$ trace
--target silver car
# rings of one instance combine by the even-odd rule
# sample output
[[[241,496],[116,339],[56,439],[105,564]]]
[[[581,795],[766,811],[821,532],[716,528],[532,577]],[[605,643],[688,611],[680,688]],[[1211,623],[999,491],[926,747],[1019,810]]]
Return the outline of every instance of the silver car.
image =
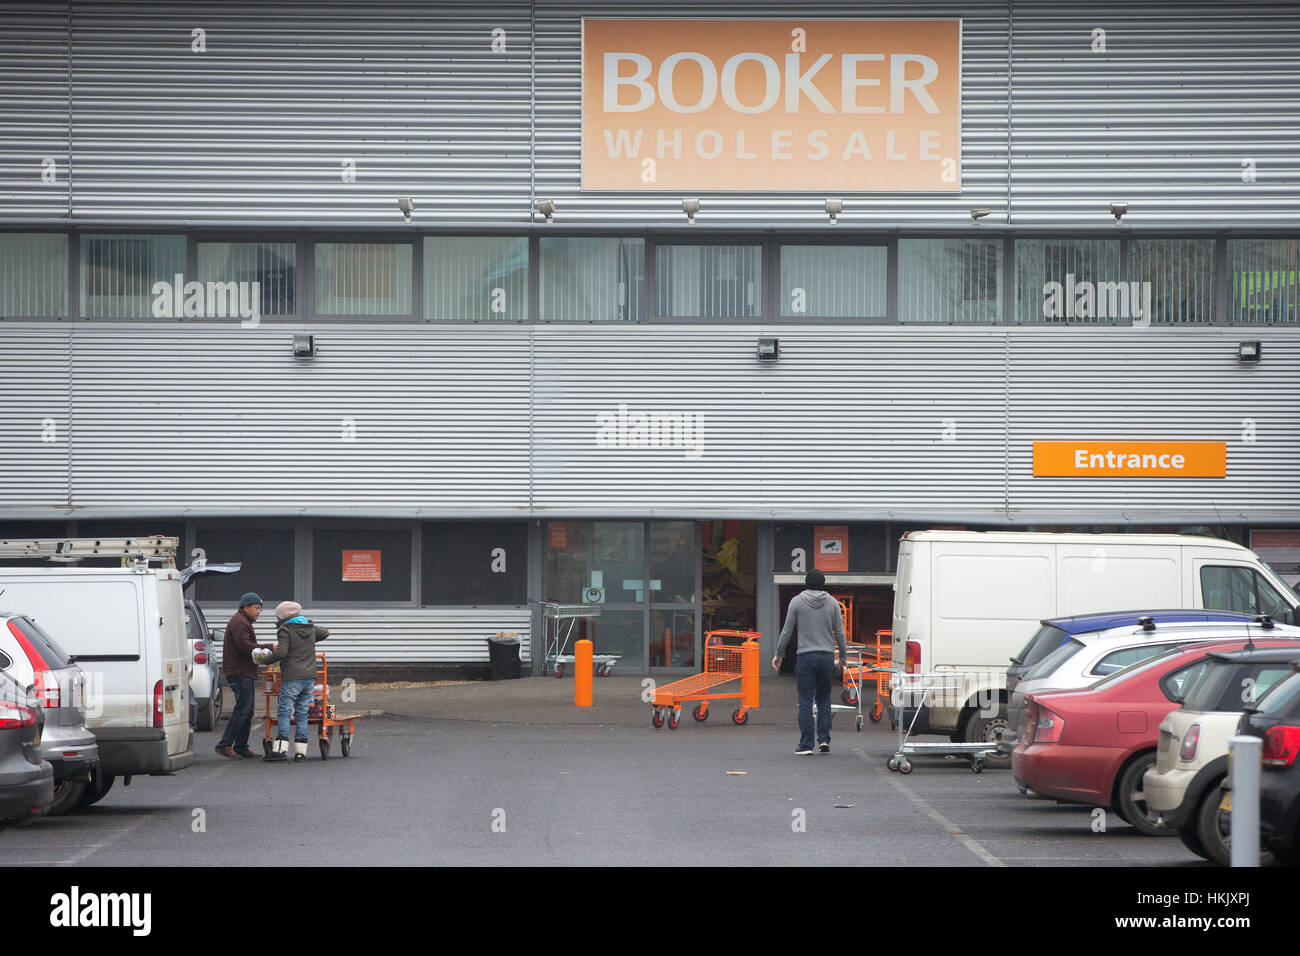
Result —
[[[40,744],[40,755],[53,768],[54,788],[53,801],[45,813],[50,816],[68,812],[78,803],[100,758],[95,735],[85,727],[85,675],[53,637],[31,618],[16,612],[0,611],[0,667],[44,710],[45,722]]]
[[[53,773],[49,763],[42,760],[39,751],[43,719],[40,706],[32,707],[25,689],[0,671],[0,821],[27,820],[40,815],[48,808],[53,798]]]

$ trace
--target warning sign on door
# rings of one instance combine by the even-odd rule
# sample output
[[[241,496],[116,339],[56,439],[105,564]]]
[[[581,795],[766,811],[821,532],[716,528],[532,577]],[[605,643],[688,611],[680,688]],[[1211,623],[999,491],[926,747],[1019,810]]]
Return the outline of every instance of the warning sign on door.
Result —
[[[848,549],[848,535],[847,526],[814,526],[814,567],[824,572],[847,572],[849,568]]]
[[[381,580],[381,550],[343,550],[342,555],[342,580],[346,582],[358,582],[362,581],[377,582]]]

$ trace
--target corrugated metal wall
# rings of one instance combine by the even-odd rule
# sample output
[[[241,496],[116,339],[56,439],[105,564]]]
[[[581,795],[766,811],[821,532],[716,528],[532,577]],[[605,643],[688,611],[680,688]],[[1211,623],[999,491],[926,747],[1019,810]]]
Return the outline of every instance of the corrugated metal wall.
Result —
[[[66,215],[68,156],[72,158],[71,213],[81,219],[395,224],[398,195],[415,197],[418,223],[526,223],[536,197],[556,198],[563,222],[681,223],[680,197],[580,191],[580,24],[583,16],[817,18],[963,18],[962,191],[958,194],[879,194],[845,201],[844,225],[960,223],[974,205],[992,208],[991,222],[1064,225],[1105,223],[1109,200],[1129,200],[1133,226],[1294,222],[1300,210],[1300,144],[1294,117],[1300,105],[1300,10],[1292,3],[979,2],[910,4],[726,2],[692,3],[499,2],[481,5],[415,2],[189,3],[76,0],[70,4],[7,2],[0,28],[0,94],[7,120],[0,128],[0,222]],[[699,221],[711,225],[820,224],[821,196],[708,196]],[[42,184],[40,162],[47,155],[58,162],[57,184]],[[1255,162],[1256,182],[1241,181],[1244,160]],[[206,52],[194,52],[195,30],[203,30]],[[1105,49],[1094,49],[1094,30],[1105,30]]]

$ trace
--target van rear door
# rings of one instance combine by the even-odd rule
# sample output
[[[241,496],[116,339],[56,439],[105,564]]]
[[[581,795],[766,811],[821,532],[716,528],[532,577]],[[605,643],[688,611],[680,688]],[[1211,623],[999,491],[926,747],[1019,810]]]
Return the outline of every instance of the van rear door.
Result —
[[[187,656],[184,607],[179,572],[171,569],[156,572],[157,609],[163,657],[160,677],[163,683],[163,725],[168,741],[168,754],[173,755],[187,751],[190,743]]]

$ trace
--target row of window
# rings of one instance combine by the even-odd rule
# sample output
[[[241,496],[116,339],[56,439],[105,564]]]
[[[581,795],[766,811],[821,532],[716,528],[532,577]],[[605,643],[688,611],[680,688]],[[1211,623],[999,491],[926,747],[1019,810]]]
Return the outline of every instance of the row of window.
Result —
[[[302,261],[309,270],[310,304],[303,301],[297,241],[207,241],[179,235],[80,234],[77,315],[83,318],[388,317],[453,322],[641,322],[650,319],[852,319],[947,324],[1004,322],[1005,259],[1012,257],[1012,317],[1019,323],[1255,324],[1300,322],[1300,239],[1224,239],[1227,291],[1225,316],[1216,316],[1216,239],[925,238],[840,244],[734,242],[686,243],[626,237],[539,237],[534,264],[529,237],[423,236],[416,242],[312,242]],[[0,233],[0,318],[68,317],[69,235],[44,233]],[[896,303],[890,315],[889,290],[891,259],[896,259]],[[537,269],[536,310],[531,300],[533,264]],[[765,271],[764,252],[776,263]]]

